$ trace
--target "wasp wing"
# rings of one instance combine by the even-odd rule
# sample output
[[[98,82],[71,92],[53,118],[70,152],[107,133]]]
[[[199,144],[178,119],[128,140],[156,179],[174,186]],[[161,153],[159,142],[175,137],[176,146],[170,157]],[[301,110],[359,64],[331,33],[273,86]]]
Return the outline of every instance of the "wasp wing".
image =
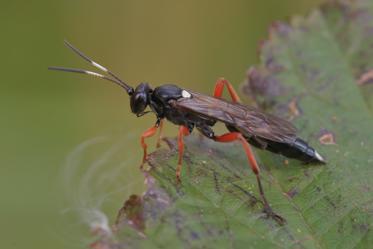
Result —
[[[263,138],[267,140],[285,143],[292,143],[296,138],[296,128],[289,122],[283,119],[270,114],[265,113],[253,107],[250,107],[237,103],[230,102],[223,99],[218,98],[190,91],[187,91],[192,94],[190,98],[182,98],[172,102],[173,107],[202,116],[215,119],[224,123],[229,126],[233,127],[240,132],[246,137],[250,138],[251,137]]]

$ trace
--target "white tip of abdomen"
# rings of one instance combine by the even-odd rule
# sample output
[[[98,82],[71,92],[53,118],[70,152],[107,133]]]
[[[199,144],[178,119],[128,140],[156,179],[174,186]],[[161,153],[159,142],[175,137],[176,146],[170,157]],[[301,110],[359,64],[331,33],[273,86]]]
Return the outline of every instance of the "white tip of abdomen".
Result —
[[[316,150],[315,152],[315,157],[321,162],[325,162],[325,160]]]

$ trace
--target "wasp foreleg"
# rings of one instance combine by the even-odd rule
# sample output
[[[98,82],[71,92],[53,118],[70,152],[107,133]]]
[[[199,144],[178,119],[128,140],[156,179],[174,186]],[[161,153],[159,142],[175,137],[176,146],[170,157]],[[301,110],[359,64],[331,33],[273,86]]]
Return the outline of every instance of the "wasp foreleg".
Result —
[[[142,169],[145,162],[146,162],[147,156],[147,144],[145,142],[145,138],[148,138],[152,136],[156,133],[158,126],[156,125],[148,129],[141,135],[141,140],[140,138],[142,149],[143,147],[143,157],[142,162],[140,166],[141,170]]]

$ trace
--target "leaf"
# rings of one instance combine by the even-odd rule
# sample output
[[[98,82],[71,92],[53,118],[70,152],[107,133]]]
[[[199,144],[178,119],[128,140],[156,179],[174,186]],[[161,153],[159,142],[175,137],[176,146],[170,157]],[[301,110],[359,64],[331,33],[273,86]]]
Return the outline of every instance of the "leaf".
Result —
[[[287,219],[287,225],[281,226],[263,214],[255,178],[247,166],[246,158],[239,144],[219,144],[194,136],[187,137],[181,186],[175,182],[176,150],[161,149],[152,154],[149,160],[150,170],[145,173],[148,189],[133,208],[127,203],[128,215],[118,225],[115,239],[100,238],[96,248],[336,248],[369,248],[373,242],[373,127],[371,93],[367,94],[370,83],[360,86],[358,82],[362,75],[373,69],[373,2],[368,0],[346,1],[341,0],[326,4],[314,11],[306,18],[294,17],[291,24],[277,23],[270,28],[269,40],[261,45],[261,65],[249,71],[247,81],[243,86],[243,91],[254,96],[259,105],[279,115],[292,120],[299,129],[299,135],[310,142],[328,161],[325,166],[310,166],[263,151],[257,151],[257,157],[261,165],[265,192],[273,209]],[[142,229],[133,229],[139,221]],[[176,141],[168,140],[171,145]]]

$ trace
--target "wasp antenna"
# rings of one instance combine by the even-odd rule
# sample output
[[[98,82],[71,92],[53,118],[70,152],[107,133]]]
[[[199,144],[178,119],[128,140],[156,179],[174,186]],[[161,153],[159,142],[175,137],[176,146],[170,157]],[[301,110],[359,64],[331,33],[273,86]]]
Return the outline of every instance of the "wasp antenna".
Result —
[[[126,90],[127,90],[127,88],[123,86],[123,84],[115,79],[110,78],[104,75],[94,72],[82,69],[71,68],[59,67],[48,67],[49,70],[61,71],[66,72],[76,73],[85,74],[100,78],[114,83],[120,86]]]
[[[66,40],[64,40],[65,45],[82,58],[88,62],[93,66],[106,73],[116,79],[118,81],[115,83],[119,83],[120,81],[120,85],[126,90],[129,95],[131,95],[133,92],[134,91],[132,87],[128,85],[112,72],[103,66],[93,60],[87,56],[82,52],[78,49],[76,48]],[[97,73],[91,72],[92,73],[96,74]],[[64,70],[59,70],[62,71]]]

